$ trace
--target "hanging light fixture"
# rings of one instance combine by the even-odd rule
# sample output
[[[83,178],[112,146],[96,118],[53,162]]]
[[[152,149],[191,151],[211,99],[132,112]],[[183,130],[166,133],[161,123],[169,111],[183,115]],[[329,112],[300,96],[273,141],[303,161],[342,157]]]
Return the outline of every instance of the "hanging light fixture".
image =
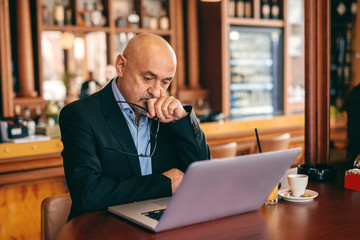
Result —
[[[61,46],[64,50],[68,50],[72,48],[74,43],[74,35],[72,33],[68,32],[63,32],[63,33],[60,40],[61,44]]]

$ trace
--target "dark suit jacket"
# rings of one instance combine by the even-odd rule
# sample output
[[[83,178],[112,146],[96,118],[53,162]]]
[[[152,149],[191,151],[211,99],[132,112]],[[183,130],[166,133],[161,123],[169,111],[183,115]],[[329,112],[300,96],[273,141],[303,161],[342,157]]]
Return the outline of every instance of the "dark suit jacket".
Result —
[[[347,120],[348,142],[347,153],[347,157],[353,160],[355,159],[358,154],[360,154],[360,85],[357,85],[356,87],[352,89],[348,96],[345,105],[345,109],[346,107],[348,122]]]
[[[130,153],[137,153],[133,140],[125,119],[114,97],[110,83],[102,90],[88,97],[69,104],[62,109],[59,119],[61,131],[61,136],[64,147],[62,153],[66,180],[72,200],[72,205],[69,219],[79,215],[84,212],[105,209],[109,206],[148,199],[171,196],[171,183],[170,179],[161,174],[166,171],[175,168],[185,171],[191,162],[210,158],[210,153],[204,134],[200,128],[195,115],[191,107],[185,109],[191,113],[186,117],[173,123],[160,123],[160,128],[157,139],[157,147],[152,159],[152,174],[147,176],[141,176],[141,172],[138,157],[129,155],[106,149],[111,148]],[[154,138],[151,145],[154,146]]]

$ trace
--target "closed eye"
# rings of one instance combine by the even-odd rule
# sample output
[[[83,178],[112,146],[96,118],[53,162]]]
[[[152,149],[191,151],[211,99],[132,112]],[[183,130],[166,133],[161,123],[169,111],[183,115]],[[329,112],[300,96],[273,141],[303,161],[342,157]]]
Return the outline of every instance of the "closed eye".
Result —
[[[165,84],[166,86],[170,84],[172,82],[170,81],[164,81],[162,82],[164,86]]]

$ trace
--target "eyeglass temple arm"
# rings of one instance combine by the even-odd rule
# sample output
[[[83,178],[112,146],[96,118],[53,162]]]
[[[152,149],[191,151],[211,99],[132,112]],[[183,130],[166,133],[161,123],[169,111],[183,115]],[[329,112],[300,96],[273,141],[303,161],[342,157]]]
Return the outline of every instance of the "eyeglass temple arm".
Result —
[[[149,155],[139,154],[135,154],[124,152],[114,148],[106,147],[104,148],[108,150],[114,151],[128,155],[139,157],[150,157]]]
[[[118,101],[116,102],[123,103],[127,103],[131,105],[133,105],[137,107],[142,109],[143,110],[147,112],[149,112],[148,109],[145,108],[137,104],[131,102],[125,101]],[[151,119],[158,119],[156,115]]]

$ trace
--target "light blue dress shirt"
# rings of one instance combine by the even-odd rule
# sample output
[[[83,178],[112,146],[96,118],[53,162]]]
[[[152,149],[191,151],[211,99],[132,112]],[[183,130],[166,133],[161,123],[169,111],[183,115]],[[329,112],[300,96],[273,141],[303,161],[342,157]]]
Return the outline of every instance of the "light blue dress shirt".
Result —
[[[118,103],[118,104],[124,115],[135,145],[139,154],[144,154],[149,155],[151,150],[151,145],[150,143],[146,152],[146,150],[150,137],[150,126],[148,118],[144,115],[141,115],[137,124],[136,120],[135,113],[128,103]],[[141,168],[141,172],[143,176],[148,175],[152,173],[151,158],[149,157],[139,157],[140,166]],[[126,101],[118,88],[116,83],[118,79],[116,78],[112,83],[112,89],[114,96],[117,101]]]

